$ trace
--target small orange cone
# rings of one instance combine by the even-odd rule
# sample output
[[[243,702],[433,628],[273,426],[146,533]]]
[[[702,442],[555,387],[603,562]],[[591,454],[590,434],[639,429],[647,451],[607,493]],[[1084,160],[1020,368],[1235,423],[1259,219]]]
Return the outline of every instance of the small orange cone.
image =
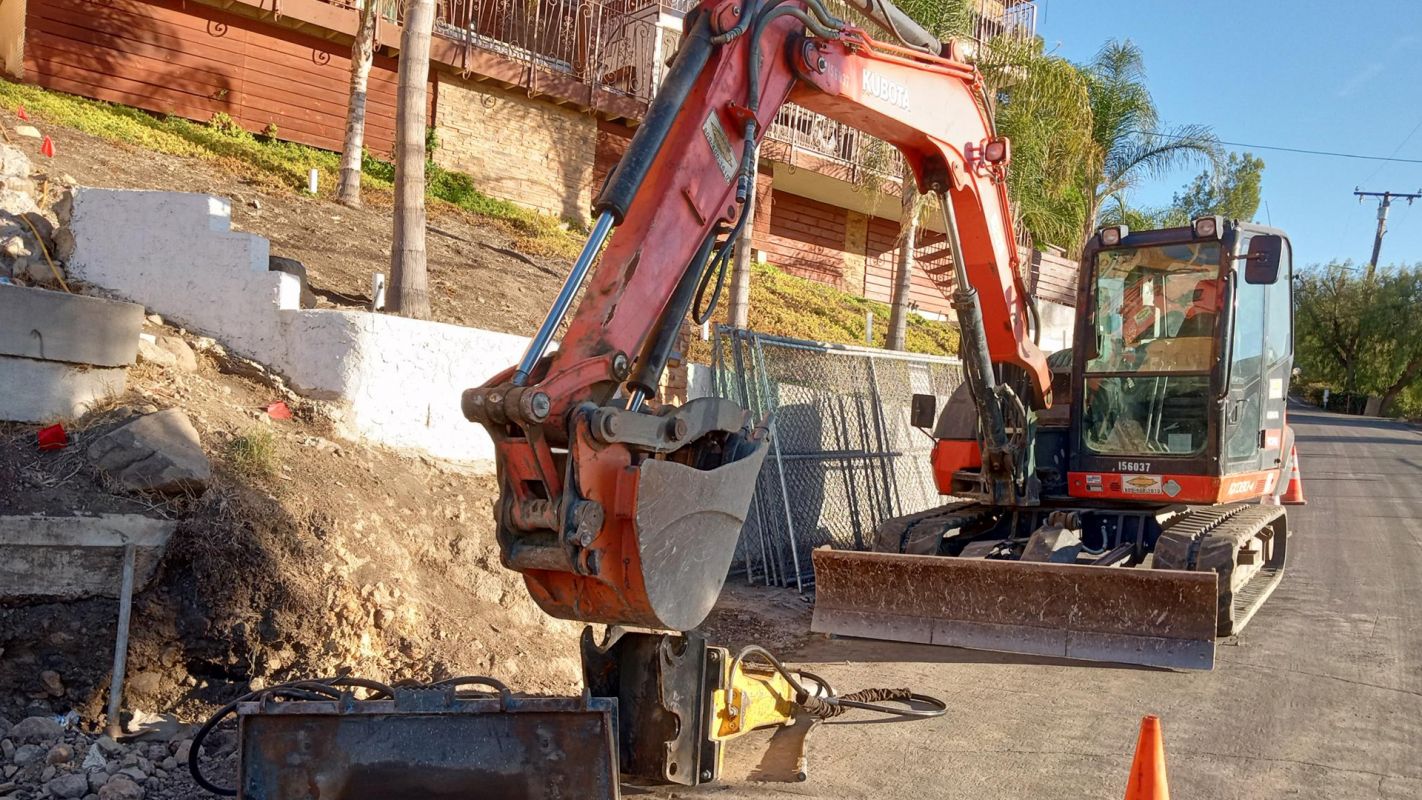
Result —
[[[27,122],[31,120],[27,113],[23,105],[19,105],[16,110],[16,114],[19,119]]]
[[[1150,715],[1143,718],[1124,800],[1168,800],[1169,794],[1166,772],[1164,747],[1159,717]]]
[[[1304,495],[1297,451],[1295,446],[1291,452],[1291,470],[1288,484],[1284,494],[1281,499],[1281,503],[1285,505],[1306,505],[1307,501]]]
[[[40,153],[49,158],[53,158],[55,155],[55,147],[51,138],[47,135],[43,137]]]

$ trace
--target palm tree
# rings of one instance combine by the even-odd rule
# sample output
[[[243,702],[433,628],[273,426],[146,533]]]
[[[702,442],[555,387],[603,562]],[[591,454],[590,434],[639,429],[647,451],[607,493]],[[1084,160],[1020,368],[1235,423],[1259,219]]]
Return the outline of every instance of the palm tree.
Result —
[[[1045,52],[1041,38],[1024,41],[1001,37],[982,50],[977,63],[994,98],[996,131],[1012,141],[1012,163],[1008,172],[1009,190],[1020,220],[1036,243],[1056,245],[1072,251],[1084,224],[1083,182],[1085,177],[1084,165],[1095,158],[1092,111],[1085,74],[1074,63]]]
[[[1108,42],[1082,71],[1085,76],[1092,120],[1093,157],[1086,161],[1081,195],[1084,206],[1084,225],[1075,252],[1094,234],[1108,200],[1114,200],[1125,212],[1125,194],[1143,178],[1161,177],[1177,166],[1204,159],[1216,168],[1223,157],[1219,141],[1207,126],[1191,125],[1162,128],[1158,110],[1147,86],[1142,51],[1130,40]]]
[[[903,161],[900,182],[901,211],[900,228],[896,241],[897,254],[894,280],[891,297],[891,311],[885,347],[892,350],[905,349],[907,322],[915,248],[918,232],[918,220],[923,208],[924,198],[918,193],[914,175],[907,161]],[[972,4],[965,0],[899,0],[899,8],[939,39],[967,36],[972,29],[975,17]]]

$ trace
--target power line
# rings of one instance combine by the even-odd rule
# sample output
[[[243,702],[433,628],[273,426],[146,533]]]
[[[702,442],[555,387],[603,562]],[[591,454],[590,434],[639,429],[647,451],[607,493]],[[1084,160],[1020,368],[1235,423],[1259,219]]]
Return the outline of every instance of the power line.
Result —
[[[1363,160],[1413,164],[1422,164],[1422,159],[1406,159],[1330,151],[1244,143],[1225,141],[1218,141],[1223,145],[1260,150],[1270,150],[1302,154]],[[1194,138],[1183,136],[1153,132],[1137,131],[1136,133],[1143,135],[1171,139]]]
[[[1403,139],[1390,155],[1389,158],[1396,155],[1419,130],[1422,130],[1422,119]],[[1383,169],[1384,164],[1380,164],[1369,176],[1363,180],[1363,183],[1367,183]]]

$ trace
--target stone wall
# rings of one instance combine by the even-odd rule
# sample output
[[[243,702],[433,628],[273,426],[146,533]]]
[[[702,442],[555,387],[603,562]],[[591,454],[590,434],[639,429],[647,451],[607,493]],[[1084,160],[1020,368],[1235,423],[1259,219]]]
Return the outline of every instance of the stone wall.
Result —
[[[484,193],[572,221],[585,223],[590,215],[598,127],[592,116],[485,83],[476,83],[443,74],[438,78],[435,125],[440,144],[433,158],[439,166],[471,174],[475,184]]]

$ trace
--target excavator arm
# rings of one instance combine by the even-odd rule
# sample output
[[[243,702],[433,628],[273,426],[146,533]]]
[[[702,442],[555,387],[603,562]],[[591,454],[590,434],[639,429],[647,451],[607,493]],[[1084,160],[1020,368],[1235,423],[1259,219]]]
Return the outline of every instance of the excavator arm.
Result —
[[[686,314],[716,301],[735,239],[742,235],[759,142],[784,102],[794,102],[890,142],[902,151],[923,192],[938,196],[954,258],[951,267],[928,274],[951,297],[962,327],[965,370],[979,409],[984,480],[999,499],[1021,492],[1026,457],[1012,432],[1033,409],[1050,405],[1048,366],[1030,337],[1030,304],[1021,281],[1005,186],[1008,143],[993,132],[979,74],[969,64],[936,53],[921,35],[913,47],[886,44],[831,16],[813,0],[706,0],[687,16],[681,47],[643,123],[595,203],[596,220],[587,244],[520,364],[463,396],[464,414],[487,428],[495,443],[501,496],[496,512],[503,564],[524,574],[530,594],[550,614],[567,619],[687,630],[704,620],[722,586],[765,452],[765,429],[731,401],[705,397],[677,407],[654,400]],[[866,0],[891,23],[906,23],[884,0]],[[578,302],[556,351],[547,351],[576,298]],[[1020,398],[1011,384],[1030,390]]]

